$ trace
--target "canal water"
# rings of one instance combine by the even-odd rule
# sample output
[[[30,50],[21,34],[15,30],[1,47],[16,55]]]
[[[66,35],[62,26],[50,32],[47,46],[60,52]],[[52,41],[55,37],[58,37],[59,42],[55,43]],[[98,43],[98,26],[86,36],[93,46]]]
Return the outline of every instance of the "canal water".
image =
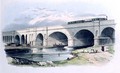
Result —
[[[24,59],[32,61],[42,62],[43,61],[58,61],[65,60],[69,58],[72,58],[74,56],[70,53],[72,52],[68,50],[62,50],[58,48],[45,48],[41,49],[37,48],[33,48],[29,49],[9,49],[5,50],[8,57],[11,57]]]

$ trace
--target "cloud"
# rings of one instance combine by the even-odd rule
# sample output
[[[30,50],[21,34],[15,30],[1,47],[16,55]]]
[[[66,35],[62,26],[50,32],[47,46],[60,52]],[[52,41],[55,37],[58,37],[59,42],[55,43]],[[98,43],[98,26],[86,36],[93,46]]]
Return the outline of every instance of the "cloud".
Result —
[[[47,8],[42,8],[36,7],[38,8],[27,8],[25,11],[21,12],[21,14],[14,19],[13,23],[12,23],[8,25],[7,26],[4,30],[13,30],[20,29],[21,27],[21,29],[29,27],[38,26],[44,26],[55,25],[59,25],[57,24],[61,25],[64,24],[70,20],[74,20],[76,17],[74,16],[76,15],[70,12],[64,12],[55,10],[45,9]],[[7,27],[10,26],[13,25],[13,27]]]
[[[77,20],[84,19],[93,18],[91,17],[95,17],[98,15],[92,14],[87,13],[89,14],[76,14],[71,12],[65,11],[60,11],[48,9],[47,8],[31,7],[33,8],[28,8],[24,11],[22,11],[20,15],[16,18],[15,18],[13,23],[7,26],[15,25],[13,26],[15,27],[6,27],[5,30],[11,30],[24,29],[30,27],[40,26],[44,26],[59,25],[65,25],[68,23],[66,22]]]
[[[39,22],[39,23],[45,20],[48,22],[60,21],[67,22],[70,20],[74,20],[76,18],[75,14],[74,14],[70,12],[66,12],[68,11],[63,12],[55,10],[52,10],[44,8],[28,8],[28,10],[24,11],[21,13],[22,15],[27,17],[28,18],[32,18],[28,23],[28,24],[33,25],[34,25]]]
[[[48,22],[50,23],[46,23],[49,25],[52,21],[52,25],[54,21],[55,24],[59,24],[55,22],[57,21],[60,22],[58,21],[63,22],[67,22],[75,20],[84,19],[94,17],[98,15],[93,14],[91,14],[87,13],[89,14],[84,14],[78,15],[74,13],[66,11],[63,11],[51,10],[44,8],[36,8],[38,9],[34,8],[35,9],[31,9],[22,13],[24,13],[24,15],[30,16],[30,14],[33,19],[28,22],[28,24],[33,25],[37,24],[35,23],[40,23],[44,21]],[[44,25],[44,24],[45,23],[41,24]]]

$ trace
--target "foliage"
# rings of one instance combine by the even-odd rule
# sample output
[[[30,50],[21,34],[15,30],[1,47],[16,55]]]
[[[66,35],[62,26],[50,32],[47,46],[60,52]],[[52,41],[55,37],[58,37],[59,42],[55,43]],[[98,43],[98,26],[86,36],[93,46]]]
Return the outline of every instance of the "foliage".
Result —
[[[109,46],[107,49],[109,50],[106,51],[112,54],[114,54],[115,51],[113,46]]]

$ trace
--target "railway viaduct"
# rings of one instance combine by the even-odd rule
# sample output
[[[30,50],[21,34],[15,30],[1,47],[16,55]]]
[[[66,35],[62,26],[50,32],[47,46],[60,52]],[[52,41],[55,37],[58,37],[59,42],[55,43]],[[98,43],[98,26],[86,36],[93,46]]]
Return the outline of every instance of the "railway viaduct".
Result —
[[[113,44],[115,39],[114,40],[115,30],[115,24],[114,20],[109,20],[105,18],[93,18],[95,19],[79,20],[75,21],[71,21],[67,23],[66,24],[66,25],[47,26],[43,27],[39,27],[27,28],[22,30],[18,30],[2,32],[3,40],[4,43],[11,43],[26,44],[30,44],[32,46],[50,46],[59,45],[74,46],[89,46],[100,45],[104,45]]]

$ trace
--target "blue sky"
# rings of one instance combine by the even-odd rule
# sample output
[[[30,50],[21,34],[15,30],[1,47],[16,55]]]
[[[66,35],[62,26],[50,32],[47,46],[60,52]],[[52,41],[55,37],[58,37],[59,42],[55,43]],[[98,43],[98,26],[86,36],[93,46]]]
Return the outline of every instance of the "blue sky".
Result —
[[[4,26],[14,24],[15,24],[19,23],[14,20],[19,19],[26,16],[28,14],[26,13],[27,14],[22,14],[23,12],[28,10],[31,9],[41,8],[45,8],[49,10],[55,10],[59,13],[60,12],[62,13],[67,12],[68,14],[71,13],[75,16],[77,17],[89,15],[94,15],[105,14],[109,16],[110,18],[111,16],[109,10],[102,4],[99,2],[94,2],[94,0],[90,1],[92,0],[73,0],[75,1],[71,0],[22,0],[24,1],[18,0],[3,0],[2,3],[2,10],[3,12],[2,16],[3,20],[2,24],[4,24]],[[24,24],[24,25],[27,23],[20,23],[21,25]],[[35,14],[31,14],[31,16],[33,15]],[[40,15],[42,15],[41,13]]]

